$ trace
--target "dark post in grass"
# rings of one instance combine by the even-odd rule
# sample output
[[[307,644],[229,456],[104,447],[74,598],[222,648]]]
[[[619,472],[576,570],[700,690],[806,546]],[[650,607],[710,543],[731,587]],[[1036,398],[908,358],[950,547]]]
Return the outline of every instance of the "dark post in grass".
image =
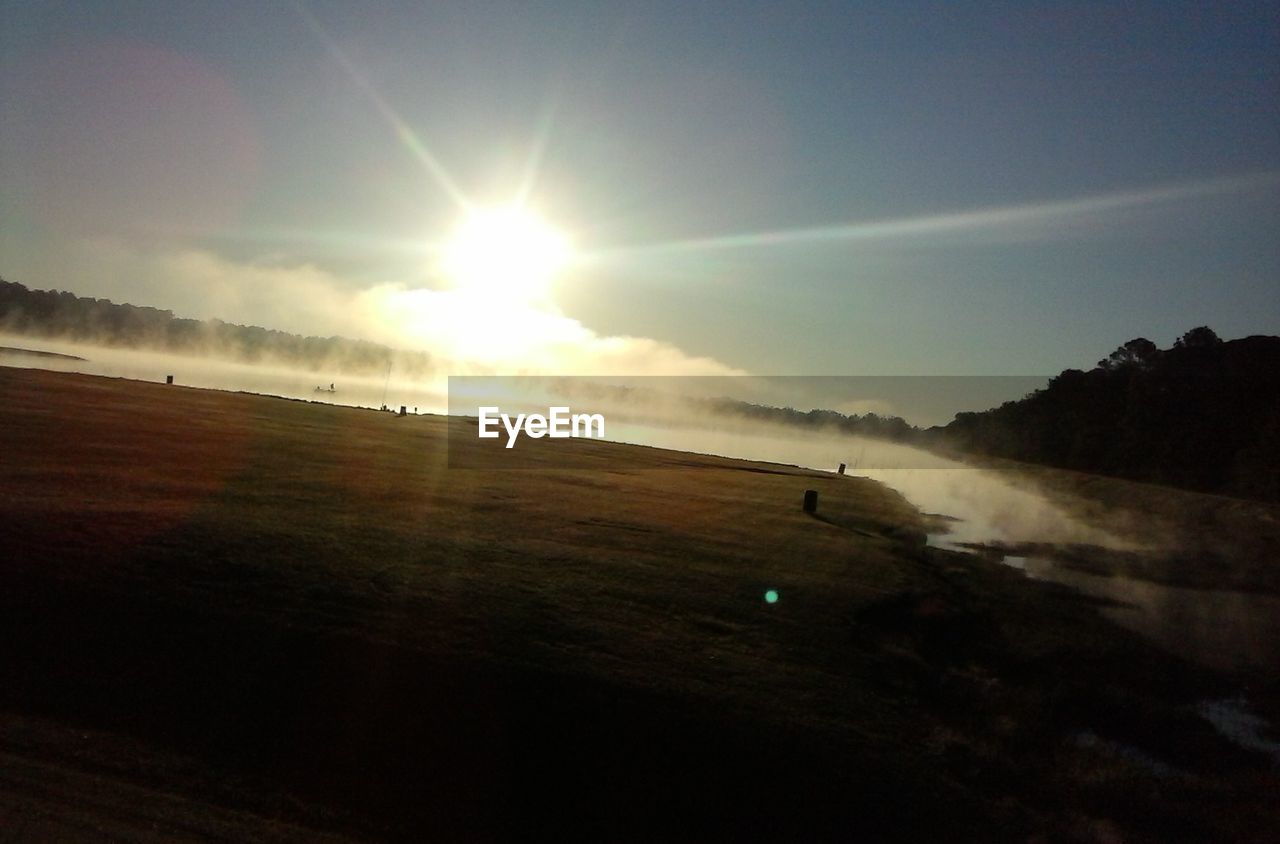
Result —
[[[815,513],[818,501],[818,490],[806,490],[804,494],[803,510],[807,513]]]
[[[838,474],[844,476],[846,468],[846,463],[839,463]]]
[[[400,410],[398,415],[402,417],[406,415],[407,409],[406,411],[406,406],[402,406],[401,405]]]

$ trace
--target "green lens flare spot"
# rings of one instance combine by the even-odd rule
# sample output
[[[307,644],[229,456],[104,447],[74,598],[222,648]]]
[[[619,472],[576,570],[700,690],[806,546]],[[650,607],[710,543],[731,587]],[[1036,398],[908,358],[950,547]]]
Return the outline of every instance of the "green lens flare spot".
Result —
[[[765,601],[770,604],[773,604],[777,602],[779,598],[779,594],[776,590],[770,589],[765,592],[764,597]]]

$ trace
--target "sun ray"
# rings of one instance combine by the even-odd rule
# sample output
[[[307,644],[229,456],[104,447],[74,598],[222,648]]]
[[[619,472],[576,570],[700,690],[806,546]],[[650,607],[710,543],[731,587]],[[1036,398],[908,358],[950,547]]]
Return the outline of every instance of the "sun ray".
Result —
[[[550,101],[542,110],[530,147],[515,194],[515,204],[524,205],[531,195],[540,174],[540,170],[551,136],[559,106],[559,94],[557,93],[551,97]]]
[[[659,253],[693,253],[707,251],[762,248],[809,243],[872,241],[961,232],[1007,229],[1026,224],[1063,222],[1106,212],[1209,196],[1233,194],[1280,185],[1280,171],[1265,171],[1257,173],[1097,195],[1073,199],[1005,206],[941,214],[863,222],[668,241],[623,248],[585,252],[579,257],[584,261],[606,261]]]
[[[414,131],[399,115],[331,37],[301,0],[294,0],[293,6],[310,30],[355,84],[371,101],[379,113],[395,132],[397,137],[425,168],[442,190],[461,208],[470,208],[472,204],[437,157]]]

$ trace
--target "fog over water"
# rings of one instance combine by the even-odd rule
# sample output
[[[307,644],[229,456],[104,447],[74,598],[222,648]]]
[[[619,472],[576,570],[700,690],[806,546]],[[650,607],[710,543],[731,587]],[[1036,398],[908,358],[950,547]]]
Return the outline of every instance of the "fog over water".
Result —
[[[1101,610],[1111,620],[1203,665],[1226,669],[1253,668],[1269,670],[1280,663],[1280,597],[1225,590],[1191,589],[1127,577],[1105,576],[1072,570],[1038,558],[1009,557],[1006,562],[1025,571],[1029,577],[1061,583],[1084,593],[1118,602]]]
[[[401,406],[418,407],[420,412],[443,413],[446,407],[447,379],[442,376],[431,380],[407,380],[394,375],[368,373],[355,375],[325,370],[306,371],[269,363],[246,363],[212,357],[197,357],[145,350],[96,346],[0,334],[0,346],[76,356],[86,360],[74,360],[0,352],[0,365],[56,370],[163,383],[167,375],[173,375],[178,385],[233,391],[239,391],[362,407]],[[326,390],[332,385],[336,392],[317,392],[317,387]]]

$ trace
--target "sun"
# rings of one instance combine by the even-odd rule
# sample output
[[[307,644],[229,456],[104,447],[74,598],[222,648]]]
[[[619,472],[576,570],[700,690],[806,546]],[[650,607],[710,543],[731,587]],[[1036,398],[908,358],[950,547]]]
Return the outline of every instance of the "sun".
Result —
[[[468,292],[499,297],[508,302],[534,302],[548,295],[551,282],[567,265],[571,257],[571,245],[568,237],[531,209],[518,205],[471,209],[455,229],[442,249],[439,268],[455,287]]]

